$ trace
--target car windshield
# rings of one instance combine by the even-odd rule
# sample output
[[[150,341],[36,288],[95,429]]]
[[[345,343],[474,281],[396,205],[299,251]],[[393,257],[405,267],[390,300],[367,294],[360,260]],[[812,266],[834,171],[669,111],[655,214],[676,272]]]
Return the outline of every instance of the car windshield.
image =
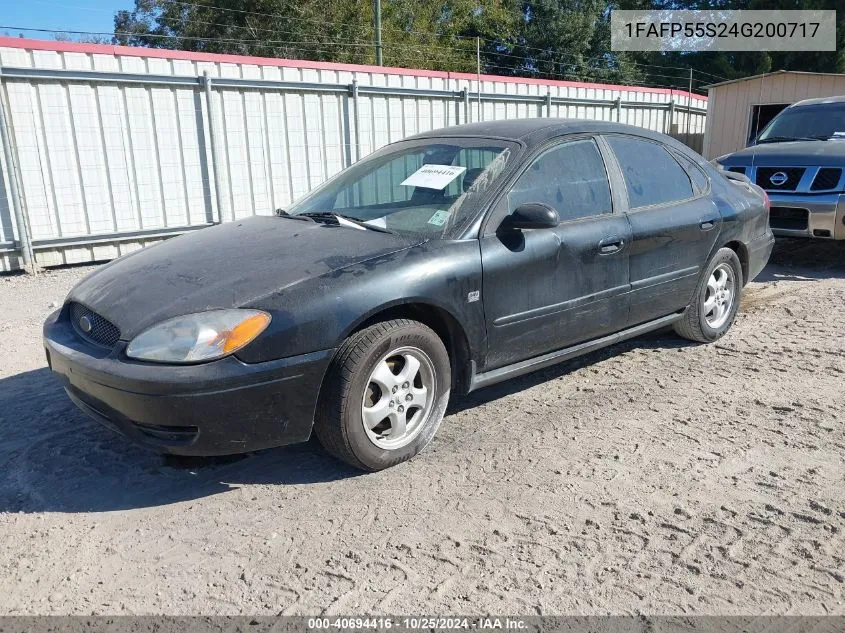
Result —
[[[463,222],[475,208],[475,203],[502,173],[510,154],[509,147],[480,139],[450,139],[446,142],[419,143],[381,152],[354,165],[302,199],[286,211],[287,215],[308,217],[316,221],[323,221],[392,232],[434,237]]]
[[[786,109],[776,116],[760,134],[757,143],[786,141],[791,140],[825,140],[833,138],[845,138],[845,103],[809,105]]]

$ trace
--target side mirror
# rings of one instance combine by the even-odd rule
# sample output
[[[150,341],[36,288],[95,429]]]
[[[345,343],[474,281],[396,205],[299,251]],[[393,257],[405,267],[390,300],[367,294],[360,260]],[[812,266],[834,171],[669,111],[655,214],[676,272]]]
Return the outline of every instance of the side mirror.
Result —
[[[559,216],[556,210],[545,204],[541,203],[528,203],[519,206],[510,215],[505,217],[500,227],[501,229],[512,230],[553,228],[558,226],[560,222]]]

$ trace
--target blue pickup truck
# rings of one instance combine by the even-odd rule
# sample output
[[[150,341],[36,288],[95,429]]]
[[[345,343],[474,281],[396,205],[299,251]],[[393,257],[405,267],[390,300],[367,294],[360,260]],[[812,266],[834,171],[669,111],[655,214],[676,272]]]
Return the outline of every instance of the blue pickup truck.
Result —
[[[762,131],[750,146],[735,153],[719,157],[715,160],[723,169],[744,175],[766,191],[771,201],[770,224],[774,235],[845,240],[845,96],[800,101],[783,110]]]

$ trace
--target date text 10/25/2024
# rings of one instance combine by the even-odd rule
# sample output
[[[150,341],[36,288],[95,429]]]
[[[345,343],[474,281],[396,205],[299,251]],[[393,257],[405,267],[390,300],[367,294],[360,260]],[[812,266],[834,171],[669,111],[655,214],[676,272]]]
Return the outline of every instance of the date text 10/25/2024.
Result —
[[[309,618],[307,624],[308,630],[363,630],[361,629],[406,631],[421,630],[469,630],[488,631],[511,630],[523,630],[527,628],[527,624],[523,619],[508,617],[480,617],[476,618],[460,617],[424,617],[335,617]]]

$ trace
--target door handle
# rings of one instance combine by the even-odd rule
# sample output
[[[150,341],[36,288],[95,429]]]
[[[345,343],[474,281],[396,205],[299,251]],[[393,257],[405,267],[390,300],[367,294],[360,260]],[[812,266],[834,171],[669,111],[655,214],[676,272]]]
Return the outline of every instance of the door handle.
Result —
[[[613,238],[608,238],[604,239],[599,242],[599,255],[607,255],[616,253],[620,251],[624,248],[625,243],[624,239],[615,237]]]
[[[702,220],[699,225],[701,230],[708,231],[715,227],[717,221],[713,220]]]

